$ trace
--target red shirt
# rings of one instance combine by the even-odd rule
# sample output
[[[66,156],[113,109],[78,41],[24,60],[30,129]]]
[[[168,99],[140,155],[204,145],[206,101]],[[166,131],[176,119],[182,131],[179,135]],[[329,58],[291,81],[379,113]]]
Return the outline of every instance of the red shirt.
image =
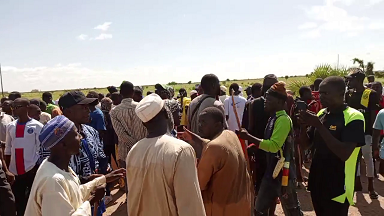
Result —
[[[311,101],[307,101],[307,104],[310,105],[309,108],[309,110],[315,113],[317,113],[323,108],[321,103],[320,100],[320,93],[318,91],[314,91],[312,92],[313,100]]]

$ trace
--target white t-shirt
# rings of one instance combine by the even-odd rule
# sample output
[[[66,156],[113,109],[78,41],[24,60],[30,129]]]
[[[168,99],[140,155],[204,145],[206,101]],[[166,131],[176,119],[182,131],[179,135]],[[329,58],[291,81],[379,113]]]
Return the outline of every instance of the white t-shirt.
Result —
[[[37,162],[39,158],[40,142],[38,137],[43,127],[41,123],[34,119],[30,119],[27,123],[23,124],[19,124],[17,120],[12,122],[7,125],[6,132],[6,139],[5,150],[4,155],[10,155],[11,159],[9,167],[10,172],[16,175],[21,175],[33,169]]]
[[[219,100],[224,104],[225,99],[226,99],[230,96],[226,95],[221,95],[223,96],[219,96]]]
[[[232,131],[239,130],[236,117],[233,108],[232,97],[228,97],[224,102],[225,114],[227,116],[229,116],[228,121],[228,129]],[[234,96],[234,99],[237,113],[241,124],[242,119],[244,111],[245,105],[247,101],[244,97],[240,96]]]

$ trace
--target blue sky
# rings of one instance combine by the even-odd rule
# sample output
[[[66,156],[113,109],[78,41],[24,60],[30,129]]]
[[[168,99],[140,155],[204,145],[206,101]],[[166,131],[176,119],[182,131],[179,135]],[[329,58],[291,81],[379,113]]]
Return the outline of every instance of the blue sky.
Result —
[[[5,90],[29,91],[33,89],[46,90],[99,87],[120,84],[122,80],[130,80],[136,85],[160,83],[198,81],[207,73],[216,73],[221,80],[229,79],[258,78],[272,72],[279,76],[307,74],[317,65],[323,63],[336,64],[339,53],[341,65],[352,66],[351,58],[358,57],[375,63],[375,69],[384,70],[384,19],[382,15],[384,8],[384,0],[319,0],[263,1],[241,0],[233,1],[223,0],[219,1],[203,0],[188,1],[184,0],[173,1],[169,0],[157,1],[150,0],[136,1],[76,0],[58,1],[40,0],[31,1],[5,0],[0,2],[0,26],[2,30],[0,36],[0,61],[2,67]]]

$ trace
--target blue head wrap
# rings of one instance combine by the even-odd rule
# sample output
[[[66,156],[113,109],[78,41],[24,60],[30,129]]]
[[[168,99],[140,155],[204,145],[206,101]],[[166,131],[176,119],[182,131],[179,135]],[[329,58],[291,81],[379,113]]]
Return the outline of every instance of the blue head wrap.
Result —
[[[71,131],[74,126],[74,123],[64,116],[63,115],[59,115],[48,122],[43,128],[39,136],[39,139],[42,145],[47,151],[58,143]]]

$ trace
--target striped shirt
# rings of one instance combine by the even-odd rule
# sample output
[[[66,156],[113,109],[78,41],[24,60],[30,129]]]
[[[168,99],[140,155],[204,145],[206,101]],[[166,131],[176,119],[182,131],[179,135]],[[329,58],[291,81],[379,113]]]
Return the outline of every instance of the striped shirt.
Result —
[[[133,145],[142,139],[146,137],[147,131],[142,122],[136,114],[135,109],[138,103],[134,102],[132,98],[126,98],[122,100],[121,104],[112,109],[110,113],[112,124],[118,137],[118,153],[119,159],[124,161]]]

